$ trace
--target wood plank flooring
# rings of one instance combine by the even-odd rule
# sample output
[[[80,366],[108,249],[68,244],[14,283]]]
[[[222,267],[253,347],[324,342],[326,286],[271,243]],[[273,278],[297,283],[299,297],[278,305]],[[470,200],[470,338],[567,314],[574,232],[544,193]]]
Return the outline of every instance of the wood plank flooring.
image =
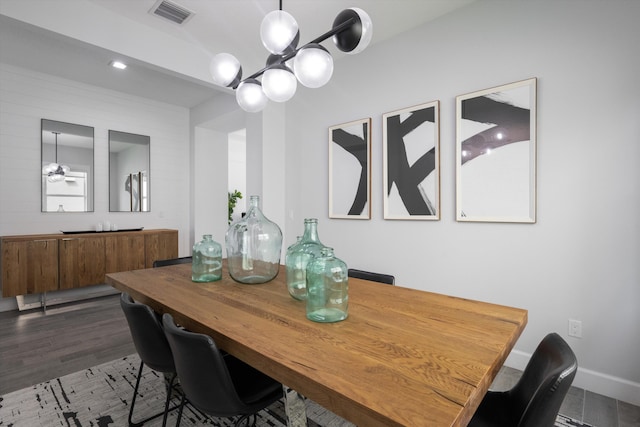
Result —
[[[0,395],[135,353],[134,347],[126,320],[119,304],[119,294],[95,299],[49,307],[44,314],[41,308],[20,313],[16,311],[0,313]]]

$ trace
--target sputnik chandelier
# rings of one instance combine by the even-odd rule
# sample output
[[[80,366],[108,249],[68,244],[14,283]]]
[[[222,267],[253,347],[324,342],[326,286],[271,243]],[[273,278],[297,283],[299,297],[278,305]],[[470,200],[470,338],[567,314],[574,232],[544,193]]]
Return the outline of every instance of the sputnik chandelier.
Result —
[[[42,173],[47,176],[47,180],[50,182],[56,182],[61,181],[65,179],[65,175],[69,173],[71,169],[67,166],[58,163],[58,136],[61,132],[52,132],[55,136],[55,162],[49,164],[43,167]]]
[[[333,72],[333,59],[329,52],[320,43],[331,37],[339,50],[348,54],[357,54],[366,48],[372,38],[372,21],[364,10],[357,8],[346,9],[339,13],[333,23],[333,28],[329,31],[297,49],[300,34],[297,22],[290,14],[282,10],[282,0],[279,9],[268,13],[261,23],[260,32],[263,45],[271,53],[268,57],[264,68],[242,80],[242,68],[237,58],[227,53],[220,53],[213,57],[210,64],[210,71],[215,84],[225,87],[230,87],[236,90],[236,99],[241,108],[248,112],[259,112],[264,108],[269,100],[276,102],[285,102],[295,95],[298,80],[302,85],[311,88],[319,88],[329,81]],[[293,70],[286,63],[293,59]]]

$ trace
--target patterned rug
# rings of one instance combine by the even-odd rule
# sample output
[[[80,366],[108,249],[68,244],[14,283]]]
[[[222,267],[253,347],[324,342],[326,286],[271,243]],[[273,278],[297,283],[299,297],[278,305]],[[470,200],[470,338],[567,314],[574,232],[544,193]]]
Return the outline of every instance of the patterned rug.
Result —
[[[5,427],[113,427],[126,426],[132,394],[139,365],[139,359],[136,354],[10,393],[0,397],[0,426]],[[160,411],[164,404],[164,377],[145,367],[140,386],[140,395],[136,402],[134,421],[145,418]],[[307,399],[306,404],[309,427],[354,427],[354,425]],[[211,426],[224,427],[233,426],[233,419],[208,417],[188,405],[184,410],[181,426]],[[257,414],[257,427],[286,427],[286,417],[283,404],[280,400]],[[589,426],[559,415],[556,427]],[[167,425],[175,425],[177,410],[170,414]],[[144,424],[149,427],[161,425],[161,417]],[[180,401],[177,396],[172,398],[174,405]]]
[[[557,418],[555,426],[558,427],[573,427],[577,426],[582,427],[596,427],[592,425],[591,424],[583,423],[579,421],[565,416],[560,414]]]

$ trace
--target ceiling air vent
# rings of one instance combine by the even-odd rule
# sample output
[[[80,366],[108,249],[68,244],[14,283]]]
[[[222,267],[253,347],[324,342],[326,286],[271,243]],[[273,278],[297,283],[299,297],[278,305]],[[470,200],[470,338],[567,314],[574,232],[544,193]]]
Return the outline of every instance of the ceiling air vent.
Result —
[[[180,25],[188,21],[194,14],[193,12],[173,2],[166,0],[158,0],[150,10],[149,12],[154,15],[158,16]]]

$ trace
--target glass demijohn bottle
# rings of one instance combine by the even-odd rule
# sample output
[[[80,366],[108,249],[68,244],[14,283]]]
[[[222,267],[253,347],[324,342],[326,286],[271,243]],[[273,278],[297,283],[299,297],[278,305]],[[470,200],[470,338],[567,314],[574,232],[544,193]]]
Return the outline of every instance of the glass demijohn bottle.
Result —
[[[347,267],[345,263],[334,256],[333,249],[328,247],[323,247],[320,256],[312,259],[307,266],[307,288],[306,315],[308,319],[317,322],[336,322],[346,319],[348,315],[348,282]]]
[[[278,275],[282,245],[282,233],[278,225],[266,218],[259,207],[259,196],[250,196],[250,206],[245,216],[230,225],[225,237],[229,274],[237,282],[248,284],[256,284],[268,282]]]
[[[211,234],[205,234],[202,241],[198,242],[193,246],[192,257],[192,281],[197,282],[213,282],[221,279],[222,273],[222,248],[220,244],[213,240]]]
[[[290,294],[295,300],[306,300],[307,296],[306,285],[306,269],[309,262],[313,257],[320,255],[321,250],[324,246],[319,239],[317,229],[318,220],[315,218],[307,218],[304,222],[304,233],[300,242],[291,246],[288,250],[285,258],[287,287]]]

